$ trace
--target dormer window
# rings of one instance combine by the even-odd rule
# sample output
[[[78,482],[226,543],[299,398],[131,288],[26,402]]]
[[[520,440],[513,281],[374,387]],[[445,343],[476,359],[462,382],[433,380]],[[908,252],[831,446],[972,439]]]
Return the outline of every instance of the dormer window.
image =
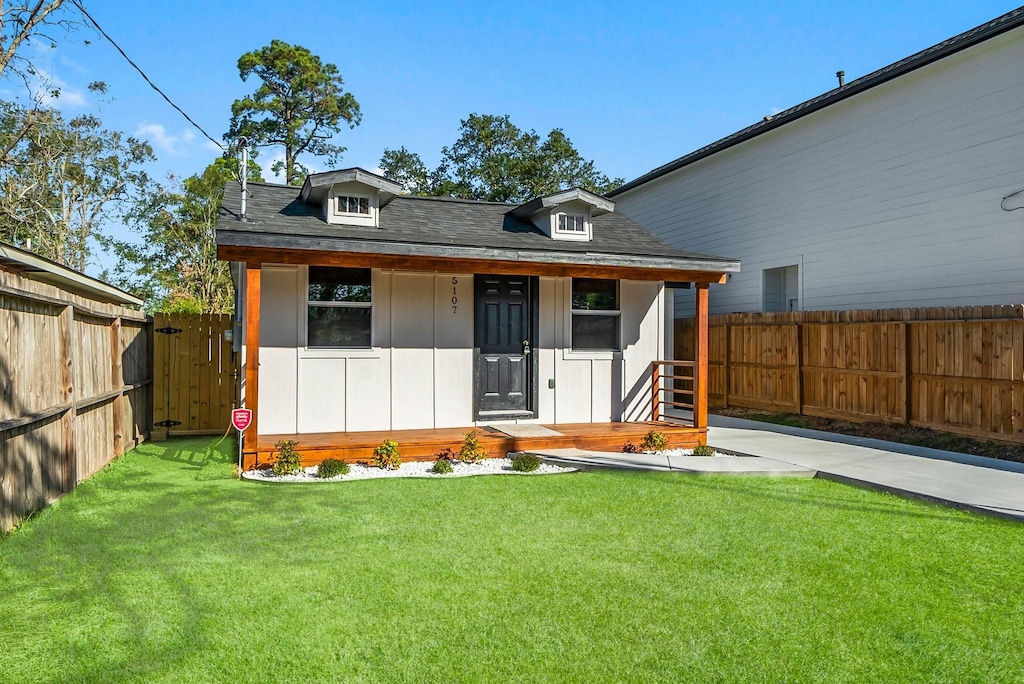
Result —
[[[323,218],[329,224],[353,227],[379,228],[381,210],[401,192],[401,185],[385,178],[357,168],[308,175],[300,192],[300,199],[307,204],[319,207]]]
[[[558,214],[558,231],[567,233],[586,234],[585,216],[573,214]]]
[[[576,188],[536,198],[514,208],[508,213],[513,217],[520,220],[528,220],[550,238],[554,240],[585,242],[593,239],[594,224],[593,219],[614,211],[614,203],[605,198],[580,188]]]
[[[368,198],[362,197],[340,195],[336,197],[336,213],[343,214],[370,215],[370,203]]]

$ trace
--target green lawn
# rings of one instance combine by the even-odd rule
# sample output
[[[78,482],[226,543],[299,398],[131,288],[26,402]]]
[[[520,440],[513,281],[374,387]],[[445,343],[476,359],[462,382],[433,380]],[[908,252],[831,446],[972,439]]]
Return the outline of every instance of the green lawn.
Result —
[[[230,478],[231,445],[207,456],[208,439],[144,445],[112,465],[0,542],[0,680],[12,682],[469,681],[638,682],[852,681],[1021,682],[1024,671],[1024,526],[817,480],[783,480],[621,473],[281,485],[245,483]]]

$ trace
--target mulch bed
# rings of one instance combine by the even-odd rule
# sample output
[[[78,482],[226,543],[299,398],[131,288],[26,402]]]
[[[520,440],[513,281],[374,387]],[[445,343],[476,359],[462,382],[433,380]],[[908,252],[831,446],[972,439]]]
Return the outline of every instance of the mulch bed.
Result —
[[[982,440],[945,432],[905,425],[876,422],[861,423],[784,413],[774,413],[758,410],[731,407],[714,410],[716,414],[756,420],[771,423],[884,440],[1024,463],[1024,445]]]

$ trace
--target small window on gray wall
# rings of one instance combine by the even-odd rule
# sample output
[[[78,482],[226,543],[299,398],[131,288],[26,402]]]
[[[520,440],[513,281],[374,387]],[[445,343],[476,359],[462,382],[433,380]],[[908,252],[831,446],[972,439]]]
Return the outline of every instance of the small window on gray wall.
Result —
[[[798,265],[767,269],[763,270],[763,312],[776,312],[795,311],[800,309],[799,294],[799,278]]]
[[[371,297],[371,269],[310,266],[308,284],[307,346],[326,348],[371,347],[372,308]]]
[[[571,346],[572,350],[595,351],[603,351],[618,350],[620,337],[619,282],[615,280],[573,278],[572,283],[572,299]]]

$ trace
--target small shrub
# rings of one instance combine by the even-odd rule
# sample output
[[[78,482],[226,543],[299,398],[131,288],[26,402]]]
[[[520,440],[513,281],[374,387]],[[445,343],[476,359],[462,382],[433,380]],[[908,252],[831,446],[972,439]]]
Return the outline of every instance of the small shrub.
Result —
[[[692,456],[709,457],[714,455],[714,450],[708,445],[705,444],[696,446],[692,451]]]
[[[370,462],[375,466],[387,470],[393,470],[398,468],[401,464],[401,460],[398,443],[394,440],[386,439],[381,445],[375,448]]]
[[[281,440],[275,445],[278,450],[277,457],[272,467],[274,475],[279,476],[287,475],[295,473],[301,470],[300,454],[294,449],[299,442],[292,440]]]
[[[431,473],[438,474],[449,474],[453,472],[451,460],[446,458],[438,458],[434,463],[430,470]]]
[[[512,470],[519,472],[532,472],[537,470],[541,464],[541,460],[537,455],[523,453],[515,455],[512,459]]]
[[[347,474],[351,471],[348,463],[337,459],[330,458],[322,461],[317,470],[317,477],[321,479],[325,479]]]
[[[435,459],[440,460],[451,461],[456,460],[456,455],[451,448],[445,447],[440,451],[435,454]]]
[[[622,447],[622,453],[629,453],[633,454],[641,452],[638,446],[631,442],[626,442]]]
[[[476,429],[465,434],[465,439],[459,453],[459,460],[469,463],[478,463],[486,457],[486,451],[479,443]]]
[[[668,446],[668,439],[663,433],[652,430],[645,435],[640,444],[640,448],[645,451],[664,451]]]

